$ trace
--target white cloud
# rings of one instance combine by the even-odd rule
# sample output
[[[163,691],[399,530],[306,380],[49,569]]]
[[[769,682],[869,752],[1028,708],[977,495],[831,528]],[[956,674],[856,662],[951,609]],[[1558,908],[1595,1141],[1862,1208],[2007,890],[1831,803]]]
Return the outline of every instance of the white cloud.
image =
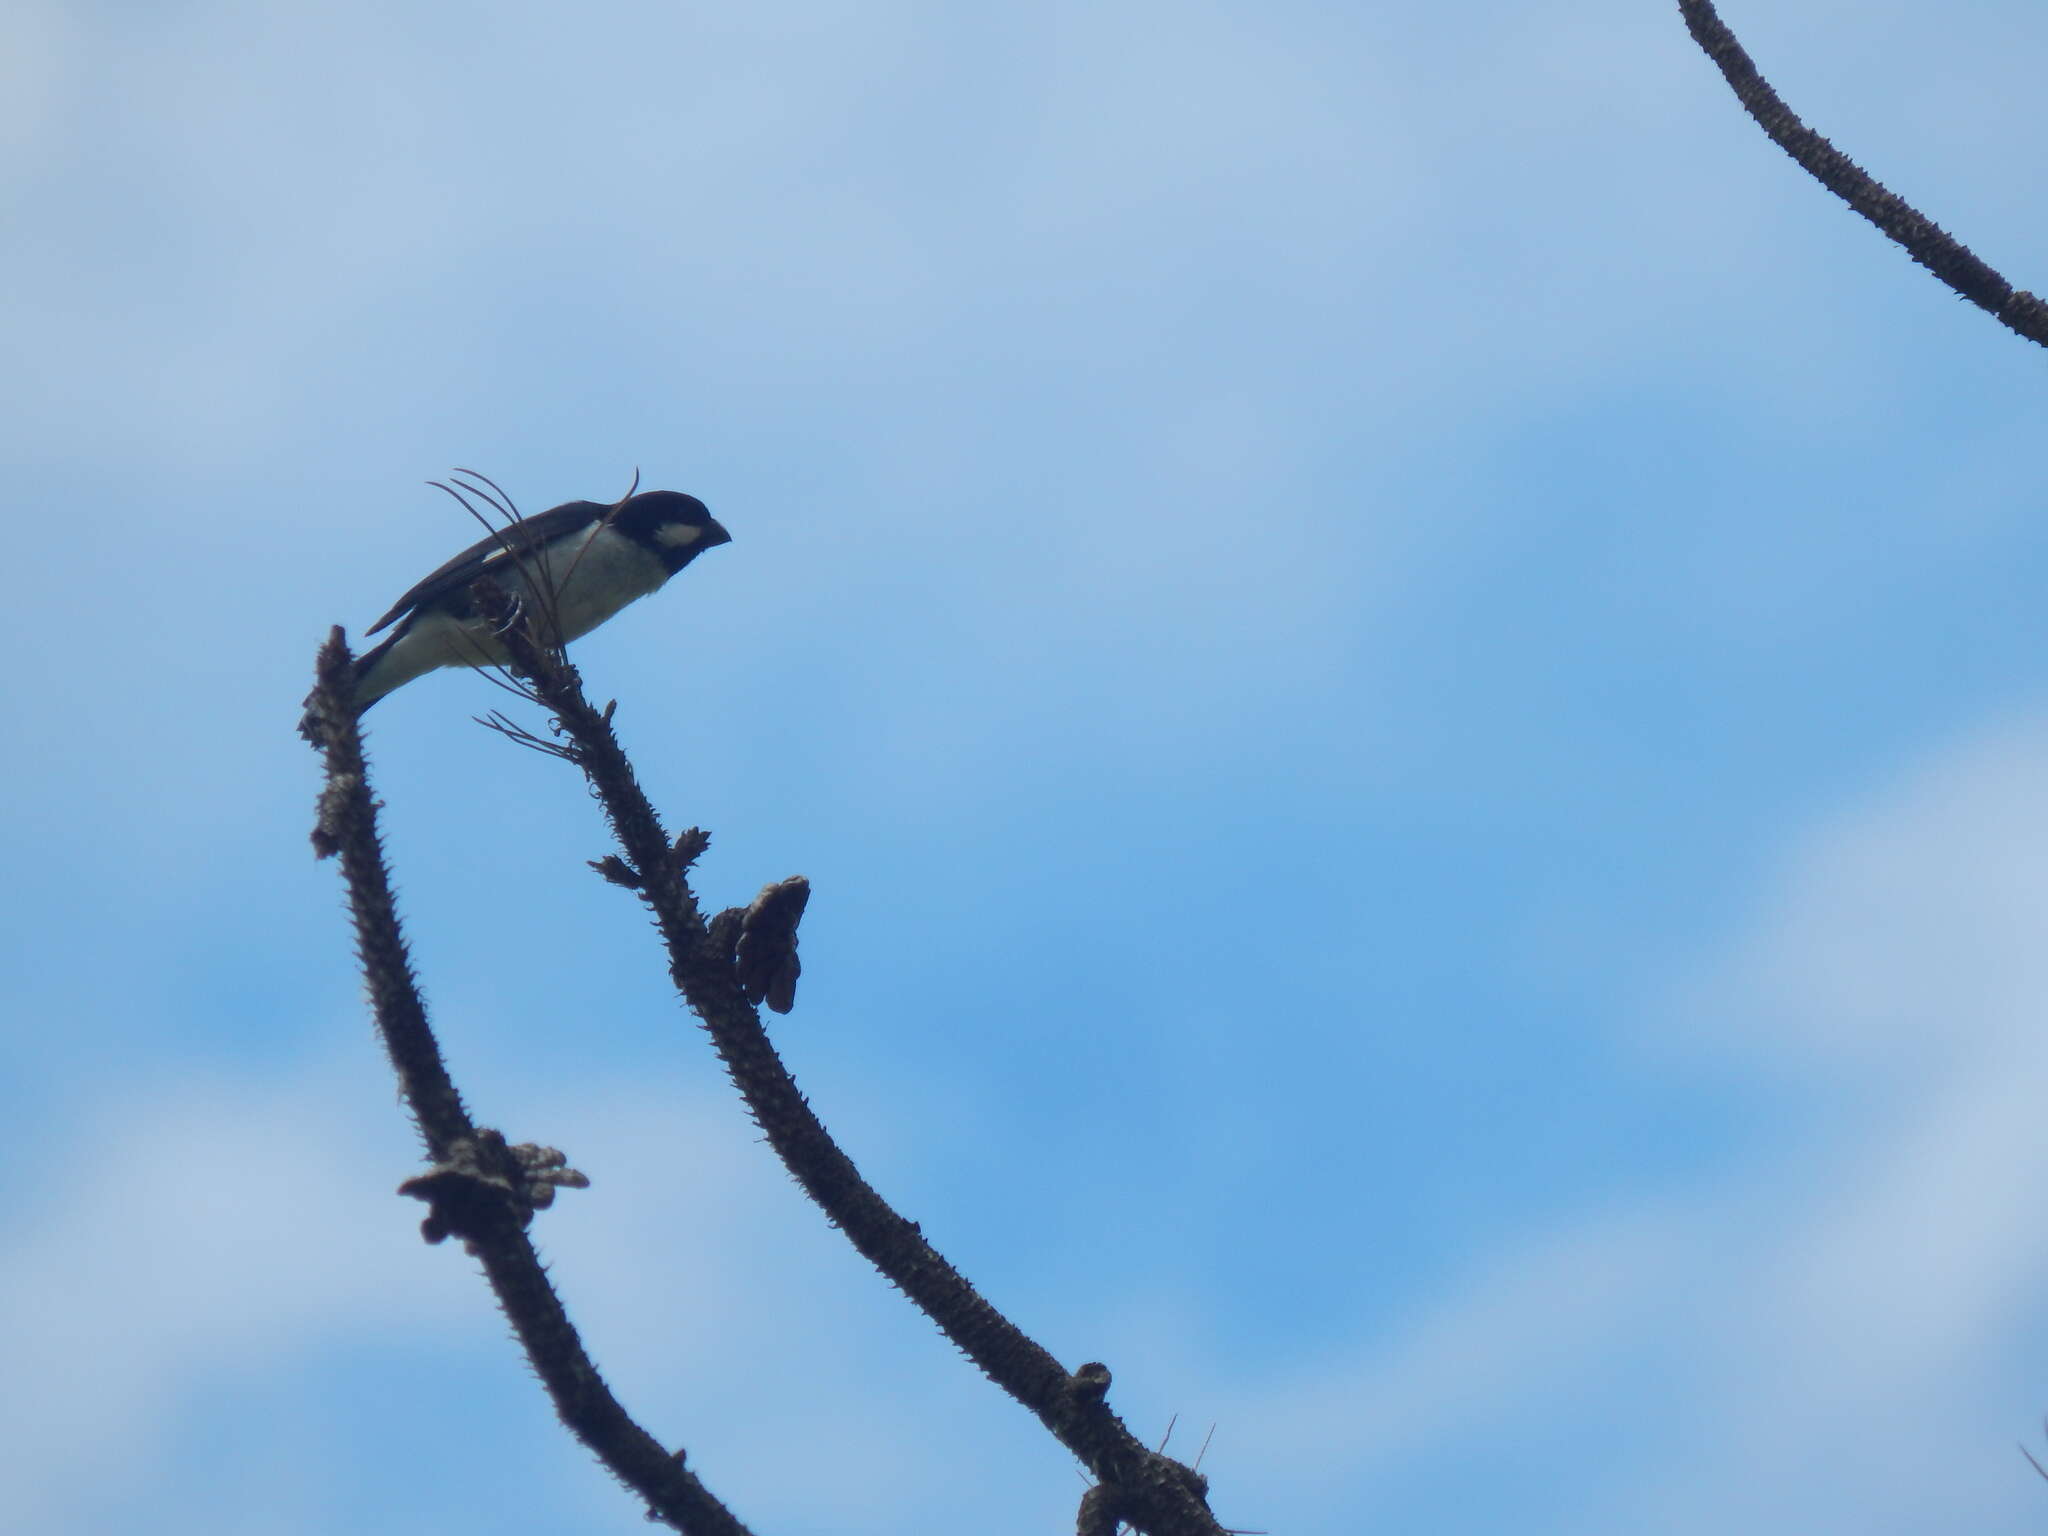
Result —
[[[2034,1530],[2048,1496],[2012,1448],[2048,1403],[2039,1302],[2048,1285],[2048,1029],[2042,1029],[2048,949],[2048,721],[2035,717],[1963,741],[1832,818],[1796,846],[1748,932],[1686,1001],[1686,1050],[1733,1051],[1775,1122],[1761,1148],[1735,1149],[1636,1203],[1495,1242],[1389,1330],[1378,1313],[1371,1333],[1316,1370],[1269,1379],[1254,1410],[1226,1427],[1236,1496],[1273,1521],[1358,1518],[1380,1489],[1433,1458],[1475,1453],[1606,1416],[1639,1441],[1617,1455],[1492,1476],[1536,1477],[1558,1528],[1587,1531]],[[1694,1149],[1645,1146],[1646,1166],[1695,1159]]]
[[[2037,1370],[2039,1297],[2048,1289],[2048,1019],[2048,821],[2039,787],[2048,780],[2048,720],[2035,716],[1980,732],[1839,815],[1803,842],[1723,974],[1687,1005],[1689,1039],[1701,1046],[1712,1029],[1746,1061],[1793,1074],[1799,1085],[1768,1158],[1718,1197],[1737,1247],[1715,1256],[1725,1297],[1705,1321],[1701,1411],[1686,1454],[1659,1485],[1657,1503],[1684,1497],[1689,1516],[1669,1529],[1794,1528],[1808,1516],[1853,1530],[2033,1529],[2043,1495],[2009,1447],[2048,1400],[2048,1372]]]
[[[2042,1073],[2048,1062],[2039,1002],[2048,992],[2048,818],[2037,790],[2048,761],[2048,718],[2016,719],[1953,746],[1827,819],[1792,852],[1728,965],[1689,1000],[1683,1015],[1693,1040],[1802,1068],[1862,1068],[1886,1077],[1928,1071]]]
[[[0,1313],[9,1319],[9,1390],[0,1431],[6,1466],[0,1485],[16,1529],[69,1530],[83,1503],[142,1487],[167,1474],[161,1459],[180,1428],[185,1403],[210,1380],[284,1370],[351,1336],[432,1329],[456,1335],[490,1330],[489,1318],[463,1320],[456,1266],[418,1263],[416,1228],[393,1215],[395,1178],[360,1159],[393,1155],[395,1138],[366,1131],[366,1116],[343,1103],[365,1074],[329,1061],[293,1081],[267,1084],[216,1077],[131,1085],[106,1100],[59,1162],[61,1198],[25,1201],[0,1276]]]
[[[1230,1427],[1232,1458],[1268,1487],[1262,1497],[1297,1499],[1311,1490],[1328,1503],[1303,1505],[1297,1518],[1324,1520],[1371,1497],[1373,1485],[1421,1453],[1457,1443],[1479,1445],[1499,1438],[1610,1372],[1636,1330],[1652,1325],[1661,1297],[1675,1286],[1694,1240],[1667,1212],[1610,1212],[1500,1244],[1393,1324],[1315,1370],[1270,1381],[1253,1411]]]
[[[502,1470],[511,1504],[632,1522],[632,1504],[552,1422],[540,1386],[527,1380],[476,1267],[452,1245],[429,1249],[417,1238],[417,1208],[391,1193],[417,1152],[368,1040],[353,1038],[349,1052],[268,1080],[198,1079],[127,1086],[60,1160],[63,1198],[29,1202],[0,1276],[10,1388],[0,1427],[0,1524],[61,1536],[154,1495],[197,1524],[312,1531],[342,1528],[351,1499],[414,1516],[464,1495],[410,1452],[375,1466],[346,1434],[320,1442],[328,1416],[360,1409],[343,1377],[358,1353],[391,1381],[362,1387],[368,1398],[442,1391],[463,1405],[464,1435],[449,1460]],[[686,1445],[699,1471],[736,1507],[768,1523],[828,1522],[845,1506],[936,1521],[1026,1464],[1037,1491],[1069,1503],[1057,1450],[857,1258],[791,1184],[709,1065],[563,1086],[508,1077],[501,1095],[509,1132],[558,1140],[594,1181],[539,1218],[535,1237],[601,1371],[651,1431]],[[276,1421],[244,1422],[250,1400],[278,1407]],[[411,1359],[436,1379],[431,1389],[406,1370]],[[937,1418],[952,1426],[944,1436],[914,1431]],[[807,1474],[787,1477],[793,1443]]]

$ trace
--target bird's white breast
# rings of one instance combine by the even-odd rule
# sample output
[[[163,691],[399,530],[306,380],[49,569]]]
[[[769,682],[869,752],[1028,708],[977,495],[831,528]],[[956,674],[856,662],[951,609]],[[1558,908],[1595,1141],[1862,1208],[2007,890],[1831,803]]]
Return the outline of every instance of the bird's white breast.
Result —
[[[526,597],[535,586],[555,588],[554,616],[564,640],[575,639],[593,629],[632,602],[657,590],[669,577],[661,561],[641,545],[610,528],[602,527],[554,542],[519,564],[516,591]],[[511,588],[514,574],[502,561],[496,577]],[[545,625],[547,609],[543,602],[538,621]]]

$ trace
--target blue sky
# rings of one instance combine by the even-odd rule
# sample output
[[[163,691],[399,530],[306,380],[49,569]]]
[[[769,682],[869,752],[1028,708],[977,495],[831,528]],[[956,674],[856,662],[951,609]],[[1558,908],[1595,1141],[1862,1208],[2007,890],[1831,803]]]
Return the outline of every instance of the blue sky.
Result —
[[[800,1007],[776,1033],[817,1108],[880,1188],[1063,1361],[1107,1360],[1132,1427],[1206,1456],[1221,1519],[1268,1532],[2037,1531],[2048,1493],[2014,1450],[2048,1412],[2048,837],[2040,354],[1955,299],[1802,177],[1743,117],[1669,6],[935,5],[136,7],[26,2],[0,73],[11,254],[1,441],[14,486],[15,599],[0,616],[11,751],[6,1052],[16,1205],[0,1255],[10,1374],[0,1514],[36,1532],[629,1531],[639,1513],[558,1429],[463,1256],[423,1246],[396,1186],[416,1155],[358,999],[334,872],[307,855],[316,763],[290,731],[325,626],[361,626],[472,531],[425,479],[474,465],[533,508],[646,483],[703,495],[736,538],[577,649],[670,822],[713,829],[700,888],[721,905],[795,871],[813,879]],[[566,1149],[595,1182],[536,1228],[570,1307],[627,1404],[761,1532],[1059,1529],[1084,1486],[1066,1458],[826,1231],[750,1133],[632,903],[583,868],[607,844],[579,783],[467,723],[498,695],[442,674],[379,706],[370,739],[409,930],[443,1042],[482,1119]],[[2041,286],[2039,6],[1730,2],[1725,16],[1808,120],[2023,286]]]

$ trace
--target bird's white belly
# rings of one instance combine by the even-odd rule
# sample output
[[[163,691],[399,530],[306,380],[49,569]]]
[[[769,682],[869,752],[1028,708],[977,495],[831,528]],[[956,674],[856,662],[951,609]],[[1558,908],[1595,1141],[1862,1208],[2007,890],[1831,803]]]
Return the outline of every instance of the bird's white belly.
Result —
[[[491,573],[523,606],[536,635],[543,640],[574,640],[598,626],[632,602],[657,590],[668,580],[668,571],[654,555],[611,529],[599,529],[561,541]],[[403,634],[359,683],[358,696],[364,703],[440,667],[504,665],[510,658],[492,626],[480,618],[460,620],[436,609],[414,615]],[[538,594],[552,592],[552,601]]]
[[[534,616],[535,629],[546,638],[550,621],[560,626],[560,640],[572,640],[590,631],[632,602],[657,590],[669,576],[659,559],[638,544],[608,528],[601,528],[547,547],[544,560],[532,557],[522,564],[514,591],[532,606],[531,591],[535,586],[556,588],[552,615],[543,602]]]

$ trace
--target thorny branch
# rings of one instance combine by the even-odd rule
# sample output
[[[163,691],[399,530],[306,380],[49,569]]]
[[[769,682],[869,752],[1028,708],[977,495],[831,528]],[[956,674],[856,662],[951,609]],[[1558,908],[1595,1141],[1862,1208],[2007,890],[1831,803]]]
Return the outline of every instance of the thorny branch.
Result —
[[[2019,335],[2048,346],[2048,304],[2029,292],[2017,289],[1960,242],[1869,175],[1822,136],[1807,127],[1760,74],[1750,57],[1720,18],[1711,0],[1679,0],[1679,7],[1692,37],[1720,70],[1741,103],[1771,139],[1807,171],[1958,294],[1988,312]]]
[[[501,1306],[566,1426],[647,1504],[649,1515],[690,1536],[747,1536],[746,1529],[683,1464],[682,1453],[668,1451],[628,1416],[590,1361],[526,1234],[533,1212],[552,1202],[556,1188],[587,1184],[552,1148],[508,1145],[501,1133],[473,1125],[450,1078],[427,1020],[393,902],[353,699],[354,660],[338,627],[320,651],[314,705],[331,725],[323,745],[326,775],[312,840],[318,857],[339,856],[376,1024],[435,1167],[402,1187],[430,1204],[423,1231],[431,1242],[455,1235],[478,1257]]]
[[[671,978],[705,1029],[752,1116],[792,1175],[863,1256],[925,1312],[986,1375],[1036,1416],[1085,1465],[1103,1488],[1082,1519],[1100,1521],[1105,1510],[1151,1536],[1226,1536],[1206,1504],[1206,1478],[1138,1441],[1106,1404],[1109,1370],[1093,1362],[1072,1373],[1001,1314],[865,1181],[816,1117],[768,1038],[749,991],[783,1002],[777,974],[744,976],[734,963],[744,929],[731,911],[708,924],[686,875],[704,840],[693,828],[672,841],[655,814],[614,732],[609,707],[600,713],[583,696],[579,675],[559,651],[536,643],[526,624],[502,592],[479,594],[480,611],[502,630],[513,668],[551,715],[569,758],[583,770],[605,811],[623,855],[593,862],[605,879],[636,891],[656,918],[668,953]],[[782,899],[794,905],[799,891],[784,881]]]

